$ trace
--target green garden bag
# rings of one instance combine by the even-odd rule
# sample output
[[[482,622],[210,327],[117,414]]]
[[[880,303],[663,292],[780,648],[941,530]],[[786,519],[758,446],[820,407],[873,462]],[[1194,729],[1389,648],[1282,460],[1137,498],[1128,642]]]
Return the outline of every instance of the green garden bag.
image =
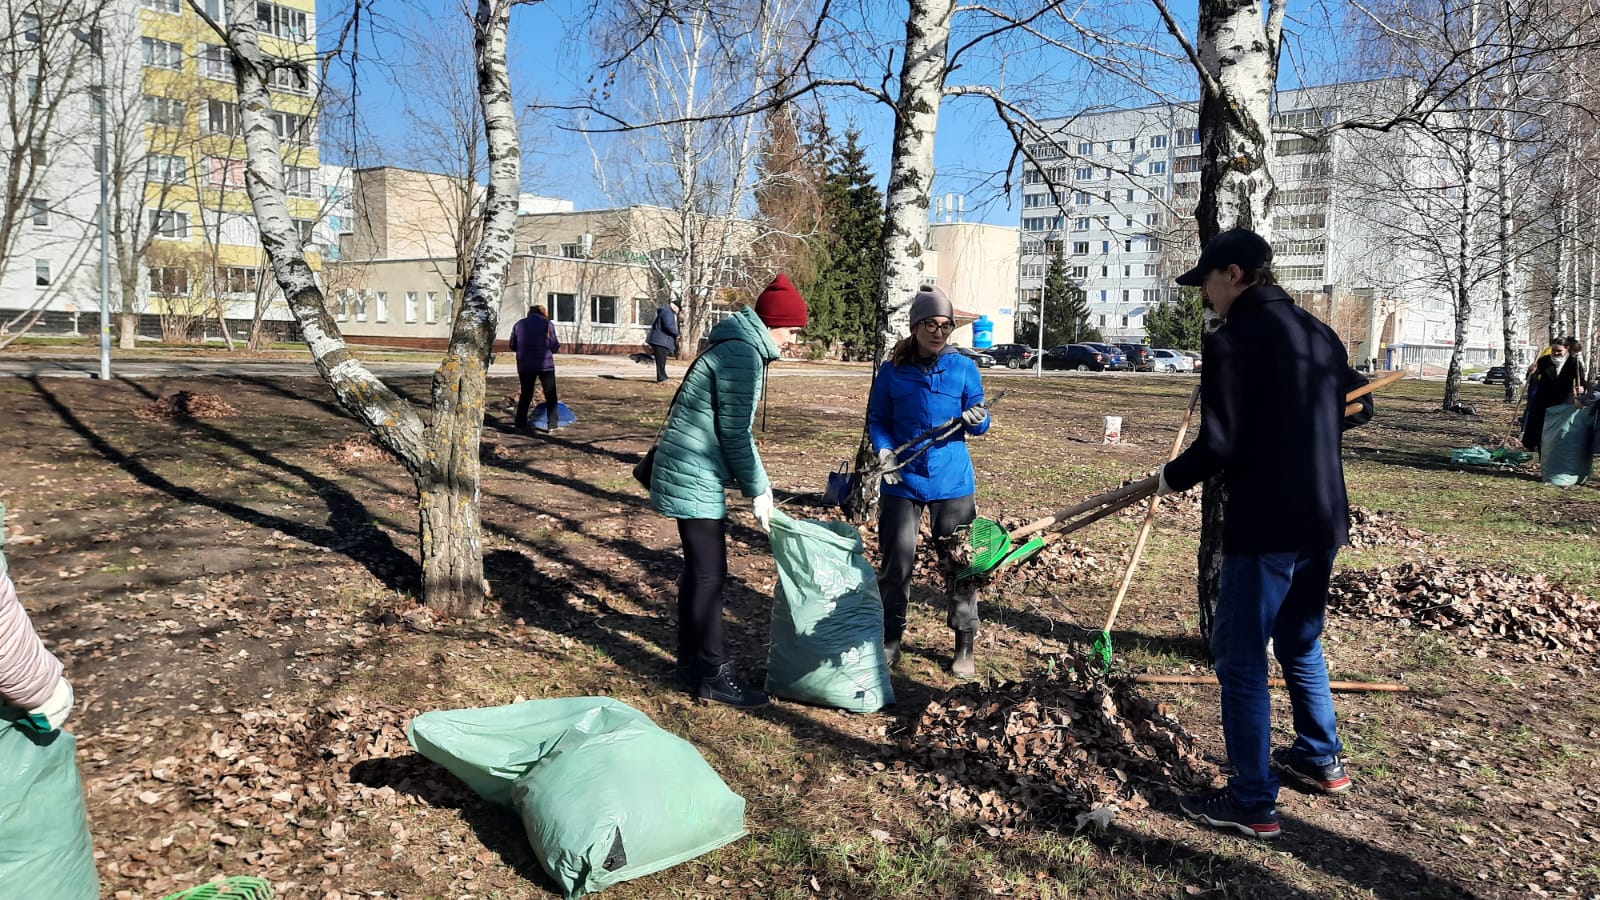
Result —
[[[0,716],[0,896],[20,898],[53,898],[57,900],[94,900],[100,895],[82,785],[76,763],[76,737],[63,730],[39,737],[17,727],[13,719],[22,713],[10,706]]]
[[[1591,472],[1591,448],[1594,420],[1594,409],[1564,404],[1546,410],[1540,448],[1542,481],[1557,486],[1573,486],[1586,481]]]
[[[895,701],[883,644],[883,609],[874,570],[865,557],[860,532],[845,522],[812,520],[798,521],[775,510],[771,523],[771,540],[778,573],[778,585],[772,614],[766,690],[775,696],[857,712],[874,712]]]
[[[536,859],[570,899],[685,862],[743,837],[745,801],[730,790],[692,744],[660,728],[644,713],[608,697],[582,697],[532,701],[499,707],[429,712],[414,718],[409,727],[409,742],[418,753],[449,770],[487,801],[513,807],[522,819]]]

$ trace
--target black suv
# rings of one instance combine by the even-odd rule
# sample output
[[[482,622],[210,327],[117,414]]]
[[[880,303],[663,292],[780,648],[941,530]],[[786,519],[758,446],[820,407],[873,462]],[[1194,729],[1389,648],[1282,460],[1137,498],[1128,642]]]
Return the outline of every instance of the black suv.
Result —
[[[1122,350],[1126,359],[1134,372],[1155,371],[1155,359],[1150,347],[1141,344],[1125,343],[1114,345]]]
[[[1106,355],[1086,344],[1072,344],[1070,345],[1058,345],[1043,355],[1042,368],[1047,369],[1072,369],[1080,371],[1103,371],[1107,366]]]
[[[985,351],[989,355],[999,364],[1015,369],[1037,365],[1038,358],[1043,355],[1040,351],[1019,343],[997,344]]]

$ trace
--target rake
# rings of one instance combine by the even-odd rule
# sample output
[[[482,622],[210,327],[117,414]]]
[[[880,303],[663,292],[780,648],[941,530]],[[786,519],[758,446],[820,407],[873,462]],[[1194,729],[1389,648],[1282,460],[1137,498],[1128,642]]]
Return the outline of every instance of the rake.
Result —
[[[215,881],[169,895],[162,900],[271,900],[275,894],[271,885],[266,879],[252,876],[232,876],[219,881]]]
[[[848,500],[854,496],[869,498],[866,506],[874,505],[884,476],[904,467],[938,442],[952,435],[965,424],[959,415],[926,430],[894,448],[895,465],[885,466],[874,456],[857,471],[851,472],[843,469],[829,473],[827,485],[823,497],[825,503],[848,508]],[[1007,391],[999,391],[983,405],[990,410],[1006,397]],[[909,456],[900,458],[909,451]]]

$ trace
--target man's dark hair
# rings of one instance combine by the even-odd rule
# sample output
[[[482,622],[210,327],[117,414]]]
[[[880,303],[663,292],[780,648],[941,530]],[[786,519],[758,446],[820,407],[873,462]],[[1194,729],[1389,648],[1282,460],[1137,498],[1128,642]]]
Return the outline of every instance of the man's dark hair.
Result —
[[[1245,271],[1247,287],[1259,285],[1271,286],[1279,284],[1269,265],[1252,271]]]
[[[1565,339],[1564,343],[1570,353],[1575,355],[1583,353],[1583,343],[1574,337],[1569,337]]]

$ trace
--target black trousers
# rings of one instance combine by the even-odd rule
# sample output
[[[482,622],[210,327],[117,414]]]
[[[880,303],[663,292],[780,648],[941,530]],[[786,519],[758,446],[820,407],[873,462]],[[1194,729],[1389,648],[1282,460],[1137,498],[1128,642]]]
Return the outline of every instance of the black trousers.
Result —
[[[879,531],[882,566],[878,583],[884,607],[886,641],[900,640],[905,628],[911,581],[916,559],[918,532],[924,509],[929,512],[934,538],[947,537],[976,518],[975,494],[924,504],[913,500],[884,494],[880,502]],[[955,631],[975,631],[979,623],[976,588],[947,585],[948,624]]]
[[[558,418],[556,379],[554,370],[537,372],[519,370],[520,394],[516,410],[514,425],[517,429],[526,428],[529,410],[536,384],[542,387],[544,400],[548,408],[547,423],[552,430],[556,427]]]
[[[651,345],[651,349],[653,354],[656,366],[657,374],[656,378],[657,382],[667,381],[668,377],[666,369],[666,362],[668,358],[668,353],[667,348],[659,345]]]
[[[727,575],[726,519],[678,519],[677,523],[684,553],[684,568],[678,584],[678,660],[681,666],[697,662],[706,670],[714,669],[726,662],[723,614],[724,608],[724,587]]]

